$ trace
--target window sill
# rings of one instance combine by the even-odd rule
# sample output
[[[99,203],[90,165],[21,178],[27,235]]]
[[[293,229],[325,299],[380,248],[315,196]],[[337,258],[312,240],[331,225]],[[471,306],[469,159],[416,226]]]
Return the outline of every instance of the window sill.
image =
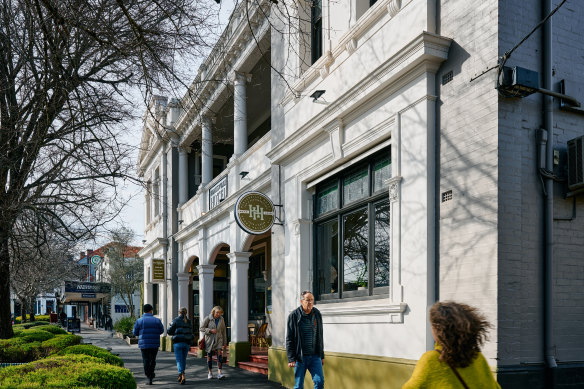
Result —
[[[383,298],[368,297],[339,300],[329,300],[325,303],[319,301],[316,307],[321,313],[323,317],[323,323],[334,324],[384,323],[403,323],[403,315],[407,308],[407,304],[403,302],[399,303],[391,302],[387,297]]]

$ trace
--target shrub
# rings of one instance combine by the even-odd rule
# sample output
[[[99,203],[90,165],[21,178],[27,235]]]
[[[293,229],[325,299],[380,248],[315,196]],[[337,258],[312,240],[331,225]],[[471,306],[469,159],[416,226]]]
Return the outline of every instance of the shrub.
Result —
[[[57,335],[53,338],[42,342],[42,348],[46,349],[47,353],[55,353],[64,349],[68,347],[80,344],[82,340],[82,336],[74,335],[66,334],[68,335]]]
[[[10,338],[12,339],[3,340],[0,349],[0,362],[11,363],[26,363],[45,356],[45,353],[40,342],[25,342],[20,338]]]
[[[22,339],[26,342],[34,342],[36,341],[41,342],[52,338],[55,336],[53,333],[46,331],[34,329],[26,329],[19,333],[18,337]]]
[[[43,326],[48,324],[45,322],[36,321],[34,322],[29,322],[13,326],[13,328],[29,329],[30,328],[38,326]]]
[[[90,387],[132,389],[136,389],[136,383],[130,370],[120,367],[107,364],[98,358],[85,355],[67,355],[65,356],[56,356],[40,360],[19,366],[8,367],[0,370],[0,386],[15,388],[34,388],[57,387],[61,388],[72,387]]]
[[[59,355],[82,354],[92,356],[100,359],[109,364],[124,367],[123,360],[119,357],[102,348],[92,345],[74,345],[76,346],[71,346],[64,349],[59,352]]]
[[[55,325],[44,325],[40,326],[34,327],[35,330],[41,330],[49,332],[56,335],[66,335],[67,333],[65,330]]]
[[[133,329],[134,324],[136,320],[136,318],[130,317],[123,317],[117,321],[116,322],[113,327],[116,331],[124,334],[125,335],[132,335]]]
[[[35,321],[49,322],[50,320],[50,316],[48,315],[35,315]],[[14,319],[14,323],[16,324],[20,324],[22,320],[22,316],[19,316]],[[30,315],[24,315],[28,318],[26,319],[30,319]],[[42,323],[45,324],[47,323]]]

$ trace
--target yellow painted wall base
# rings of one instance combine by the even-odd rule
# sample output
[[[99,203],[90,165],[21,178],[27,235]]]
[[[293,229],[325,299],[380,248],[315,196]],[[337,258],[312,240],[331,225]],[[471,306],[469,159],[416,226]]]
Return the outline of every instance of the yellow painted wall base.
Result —
[[[392,389],[399,389],[411,376],[417,361],[413,360],[355,354],[325,352],[324,376],[325,380],[325,388],[334,389],[346,388],[373,389],[383,388]],[[270,347],[269,352],[269,362],[268,379],[279,383],[288,388],[294,388],[294,369],[288,367],[286,352],[285,348]],[[313,383],[310,375],[307,371],[304,388],[313,388]]]

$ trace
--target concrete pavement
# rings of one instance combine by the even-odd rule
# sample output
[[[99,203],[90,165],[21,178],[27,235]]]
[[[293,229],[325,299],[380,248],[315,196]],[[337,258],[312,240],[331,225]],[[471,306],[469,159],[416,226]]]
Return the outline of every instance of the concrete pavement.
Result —
[[[84,343],[90,343],[99,347],[110,349],[112,353],[119,355],[123,359],[125,367],[132,371],[139,388],[150,388],[155,386],[167,388],[184,388],[188,387],[207,388],[273,388],[284,388],[279,384],[268,381],[265,375],[254,373],[224,365],[223,374],[227,377],[221,380],[213,379],[207,379],[207,370],[206,359],[196,358],[189,355],[187,358],[186,381],[185,385],[179,385],[177,381],[178,373],[175,360],[174,353],[158,351],[157,361],[153,386],[146,385],[147,380],[144,374],[141,353],[136,345],[129,345],[122,339],[112,337],[112,332],[91,328],[83,323],[80,334],[83,338]],[[214,376],[218,375],[215,362],[213,369]]]

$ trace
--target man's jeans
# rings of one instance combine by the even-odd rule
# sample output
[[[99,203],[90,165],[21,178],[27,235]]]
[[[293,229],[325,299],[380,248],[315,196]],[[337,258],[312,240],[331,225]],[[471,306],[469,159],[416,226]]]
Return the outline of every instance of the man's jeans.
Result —
[[[304,385],[304,378],[307,370],[311,373],[314,384],[314,389],[324,389],[324,377],[323,372],[322,361],[318,355],[303,355],[303,362],[296,362],[294,373],[295,377],[295,389],[303,389]]]
[[[156,375],[154,374],[156,363],[156,359],[158,348],[150,348],[146,349],[141,349],[145,375],[152,380]]]
[[[183,373],[185,372],[187,355],[189,348],[190,348],[188,344],[184,342],[180,342],[182,343],[177,343],[173,344],[177,367],[179,373]]]

